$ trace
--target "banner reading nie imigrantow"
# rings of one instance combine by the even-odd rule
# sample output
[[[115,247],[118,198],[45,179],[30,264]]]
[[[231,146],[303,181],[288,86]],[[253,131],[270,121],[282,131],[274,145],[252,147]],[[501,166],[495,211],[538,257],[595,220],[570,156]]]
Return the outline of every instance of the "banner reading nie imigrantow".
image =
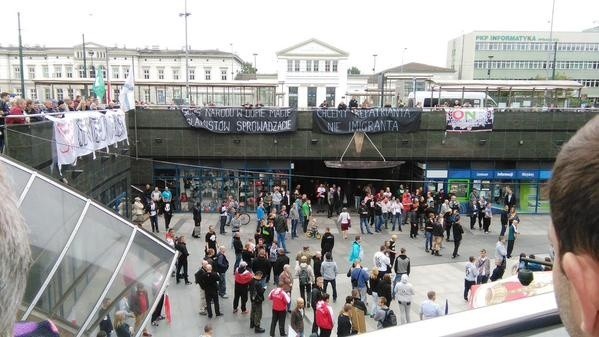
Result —
[[[182,109],[181,111],[184,118],[188,125],[195,128],[205,129],[212,132],[220,133],[255,134],[289,132],[296,131],[297,127],[297,111],[289,108],[261,108],[257,109],[235,108],[201,108],[196,110],[188,109]]]
[[[372,109],[349,109],[345,110],[331,109],[319,109],[314,112],[313,118],[314,122],[322,132],[330,134],[347,134],[359,131],[370,133],[397,132],[414,132],[420,129],[422,110],[412,108],[408,109],[392,108],[374,108]]]

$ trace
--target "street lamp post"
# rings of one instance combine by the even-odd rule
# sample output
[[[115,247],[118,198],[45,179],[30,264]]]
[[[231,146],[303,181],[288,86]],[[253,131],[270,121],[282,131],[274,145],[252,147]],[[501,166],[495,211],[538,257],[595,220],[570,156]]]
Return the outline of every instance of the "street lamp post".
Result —
[[[488,58],[489,59],[488,64],[487,71],[488,79],[491,79],[491,62],[494,56],[493,55],[489,55]]]
[[[373,56],[373,73],[377,72],[376,71],[376,58],[378,55],[379,54],[375,54],[371,55]]]
[[[253,53],[254,61],[254,68],[256,71],[257,73],[257,67],[256,58],[258,54],[257,53]]]
[[[20,16],[20,12],[17,13],[18,19],[18,35],[19,51],[19,55],[20,77],[21,98],[25,98],[24,74],[23,50],[22,45],[21,31]]]
[[[184,13],[179,13],[179,17],[184,17],[185,27],[185,72],[186,88],[186,92],[187,104],[190,104],[190,100],[189,79],[189,55],[188,32],[188,18],[191,14],[187,9],[187,0],[185,0],[184,4]]]

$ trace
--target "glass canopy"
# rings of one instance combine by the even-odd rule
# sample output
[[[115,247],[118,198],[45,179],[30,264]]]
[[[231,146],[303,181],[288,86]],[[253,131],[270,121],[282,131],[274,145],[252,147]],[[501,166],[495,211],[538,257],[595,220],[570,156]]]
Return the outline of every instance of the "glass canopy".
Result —
[[[131,300],[141,286],[146,289],[149,301],[149,310],[137,315],[136,321],[143,322],[133,334],[140,336],[167,284],[168,275],[175,262],[176,252],[164,242],[134,225],[105,207],[57,182],[4,156],[0,156],[0,165],[6,171],[9,182],[17,198],[19,208],[29,228],[29,237],[32,254],[32,262],[19,319],[33,321],[51,319],[58,327],[62,337],[95,336],[98,331],[100,320],[108,314],[112,317],[119,307]]]

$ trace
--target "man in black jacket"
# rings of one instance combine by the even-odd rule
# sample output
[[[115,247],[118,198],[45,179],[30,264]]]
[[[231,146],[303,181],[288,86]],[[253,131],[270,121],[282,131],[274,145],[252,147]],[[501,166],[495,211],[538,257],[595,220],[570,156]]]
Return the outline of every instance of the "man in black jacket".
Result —
[[[194,275],[195,279],[195,283],[197,283],[200,287],[201,288],[200,293],[200,300],[199,298],[200,306],[200,310],[199,314],[201,315],[205,315],[207,314],[206,307],[206,302],[205,291],[204,287],[202,283],[202,275],[206,272],[207,268],[205,267],[209,265],[208,261],[204,260],[202,262],[202,266]]]
[[[209,263],[206,267],[206,272],[201,275],[200,280],[200,286],[204,289],[206,298],[207,309],[208,313],[208,318],[213,318],[211,303],[214,303],[214,308],[216,316],[221,316],[223,315],[220,311],[218,295],[218,285],[220,278],[212,269],[212,267]]]
[[[175,249],[179,251],[179,254],[177,262],[176,282],[178,285],[182,277],[185,281],[186,286],[190,284],[188,277],[188,258],[189,254],[186,246],[185,237],[181,235],[178,239],[175,245]],[[181,274],[181,269],[183,269],[183,274]]]
[[[349,107],[350,109],[354,109],[358,108],[358,100],[357,102],[356,98],[352,97],[349,103]]]
[[[236,270],[239,265],[240,261],[241,263],[243,248],[243,244],[240,238],[240,234],[239,233],[235,233],[233,239],[233,246],[235,254],[236,260],[235,258],[234,270]]]
[[[290,263],[290,259],[289,258],[286,254],[284,249],[280,248],[278,250],[278,254],[277,258],[272,267],[274,278],[274,285],[278,285],[279,283],[279,275],[283,272],[284,266]]]
[[[334,236],[331,232],[329,227],[327,227],[324,234],[323,235],[321,241],[321,247],[322,255],[326,255],[327,252],[331,252],[331,255],[334,247],[335,240]]]
[[[321,276],[322,276],[321,271],[322,260],[322,256],[321,253],[317,251],[313,257],[312,259],[313,263],[313,270],[315,279]]]
[[[219,296],[224,299],[228,298],[226,291],[226,280],[225,276],[227,271],[229,267],[229,263],[227,258],[225,254],[227,249],[223,246],[219,246],[219,251],[216,256],[216,260],[215,262],[217,271],[220,278],[219,287]]]
[[[260,323],[262,316],[262,304],[264,300],[264,294],[266,286],[262,281],[262,271],[257,271],[254,276],[249,289],[251,306],[250,325],[250,329],[253,328],[256,333],[261,333],[265,332],[265,329],[261,328]]]
[[[286,234],[288,230],[287,220],[281,213],[277,214],[274,220],[274,224],[275,230],[277,234],[278,246],[283,248],[287,253],[288,251],[286,245]]]
[[[197,238],[201,237],[200,236],[200,226],[202,218],[201,217],[201,207],[199,202],[198,202],[193,206],[192,210],[194,223],[194,228],[192,232],[192,237]]]

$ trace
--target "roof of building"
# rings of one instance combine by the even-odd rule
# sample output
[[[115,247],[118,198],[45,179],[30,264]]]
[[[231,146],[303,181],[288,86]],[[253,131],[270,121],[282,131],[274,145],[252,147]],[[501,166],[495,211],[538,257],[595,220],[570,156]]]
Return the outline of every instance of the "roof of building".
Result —
[[[387,73],[452,73],[456,71],[449,68],[441,67],[419,63],[411,62],[406,64],[387,69],[382,72]]]
[[[345,57],[349,56],[349,53],[333,46],[329,44],[319,40],[315,38],[310,38],[312,39],[309,39],[289,47],[279,51],[275,54],[278,56],[282,54],[288,53],[288,52],[308,44],[310,43],[314,43],[319,44],[338,53]]]

